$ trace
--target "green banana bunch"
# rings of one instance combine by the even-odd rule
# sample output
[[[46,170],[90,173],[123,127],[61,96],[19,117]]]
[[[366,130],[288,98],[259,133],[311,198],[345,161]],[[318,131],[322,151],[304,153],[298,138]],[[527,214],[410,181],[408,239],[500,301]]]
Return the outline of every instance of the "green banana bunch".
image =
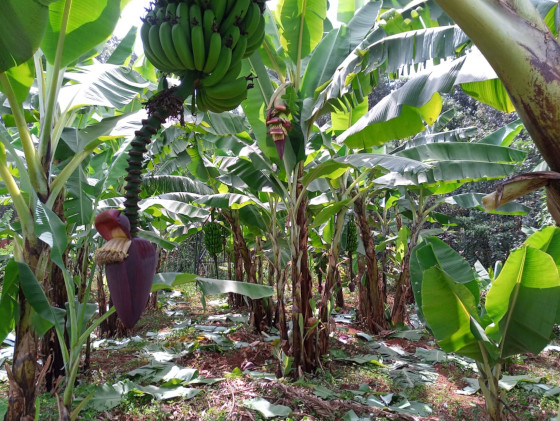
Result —
[[[207,250],[211,255],[215,255],[223,251],[222,227],[219,223],[215,222],[207,222],[203,228],[205,245]]]
[[[357,227],[352,217],[352,219],[348,222],[347,228],[346,235],[346,251],[353,253],[357,250],[358,244],[358,236]]]
[[[141,36],[146,57],[157,68],[164,73],[174,73],[181,77],[194,72],[197,76],[194,83],[196,104],[201,111],[223,112],[236,108],[247,96],[246,90],[252,86],[246,77],[240,77],[241,61],[252,54],[261,44],[265,35],[264,0],[154,0],[143,21]]]

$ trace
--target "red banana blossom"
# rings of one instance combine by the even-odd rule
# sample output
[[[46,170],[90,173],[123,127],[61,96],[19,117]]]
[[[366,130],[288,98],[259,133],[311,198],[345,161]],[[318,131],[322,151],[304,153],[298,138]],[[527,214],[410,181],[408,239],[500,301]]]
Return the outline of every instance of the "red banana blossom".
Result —
[[[156,269],[157,263],[157,255],[154,246],[147,240],[131,236],[129,219],[120,210],[111,209],[102,212],[95,218],[95,227],[99,233],[107,242],[96,254],[96,260],[98,264],[105,265],[108,286],[117,314],[127,328],[132,328],[138,321],[147,303]]]
[[[267,111],[266,124],[269,128],[267,133],[271,135],[276,147],[278,155],[282,160],[284,153],[285,142],[288,136],[288,132],[292,127],[287,107],[281,104],[274,104],[274,106]]]

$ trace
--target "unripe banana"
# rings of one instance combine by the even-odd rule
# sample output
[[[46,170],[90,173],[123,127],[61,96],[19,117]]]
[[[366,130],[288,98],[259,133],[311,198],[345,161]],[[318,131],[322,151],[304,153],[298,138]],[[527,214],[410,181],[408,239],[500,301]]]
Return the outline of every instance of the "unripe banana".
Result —
[[[198,4],[191,4],[190,8],[189,9],[189,13],[190,23],[191,27],[197,26],[202,26],[203,22],[202,17],[202,13],[200,8]]]
[[[260,9],[257,3],[252,2],[246,15],[241,26],[243,33],[250,37],[254,34],[258,26],[261,16]]]
[[[248,44],[243,58],[249,57],[253,52],[259,48],[263,41],[265,37],[265,20],[263,16],[259,20],[259,25],[256,30],[254,35],[248,40]]]
[[[205,244],[207,249],[210,254],[215,255],[222,251],[221,230],[221,226],[217,223],[212,221],[203,226]]]
[[[236,0],[226,0],[226,6],[225,10],[224,17],[228,15],[229,15],[233,8],[236,2]]]
[[[232,26],[231,28],[224,33],[223,40],[226,46],[227,46],[233,49],[237,44],[241,36],[240,29],[238,26]]]
[[[225,14],[227,3],[225,0],[210,0],[210,4],[212,9],[213,10],[215,15],[216,25],[219,27]]]
[[[171,19],[175,18],[176,16],[176,14],[177,4],[173,3],[169,3],[166,8],[166,12],[165,14],[166,18]]]
[[[356,224],[354,222],[353,217],[348,223],[346,235],[346,251],[354,253],[357,249],[358,243],[358,237]]]
[[[195,70],[193,54],[191,49],[190,36],[191,35],[187,36],[187,34],[183,29],[180,23],[176,23],[172,28],[172,38],[174,47],[178,57],[182,63],[183,67],[189,70]]]
[[[237,79],[242,69],[242,62],[240,61],[235,62],[234,64],[233,60],[230,65],[230,67],[225,76],[222,78],[221,83],[227,83],[236,79]]]
[[[226,46],[222,45],[220,56],[217,63],[214,71],[207,77],[201,80],[201,85],[207,87],[212,86],[216,84],[221,81],[227,72],[231,64],[232,50]],[[195,62],[196,65],[196,59]]]
[[[247,92],[245,89],[242,93],[235,97],[224,99],[216,99],[208,95],[207,91],[205,100],[210,110],[216,112],[230,111],[238,107],[247,97]]]
[[[201,111],[207,112],[210,111],[216,113],[221,113],[229,110],[219,104],[214,104],[210,103],[207,95],[203,89],[197,96],[197,105]]]
[[[158,24],[164,21],[165,17],[165,8],[157,8],[155,14],[156,12],[156,23],[158,23]]]
[[[208,105],[205,100],[205,96],[201,90],[197,90],[196,93],[196,105],[198,109],[202,112],[206,112],[210,110],[209,109]]]
[[[178,4],[176,11],[176,15],[179,19],[179,23],[182,27],[184,31],[190,33],[189,6],[185,3],[183,2]]]
[[[208,9],[204,11],[203,20],[203,27],[205,46],[207,50],[209,49],[210,39],[213,33],[217,32],[217,28],[215,25],[215,16],[213,10]]]
[[[205,88],[207,95],[211,98],[218,100],[229,99],[234,98],[239,96],[247,90],[247,81],[244,76],[225,83],[222,79],[222,82],[216,85],[209,87]]]
[[[204,37],[202,27],[201,25],[192,26],[191,33],[191,42],[194,61],[195,66],[196,70],[202,71],[204,67],[205,63],[206,50],[204,43]]]
[[[203,73],[211,73],[215,68],[217,64],[218,60],[220,56],[222,44],[222,40],[221,36],[219,32],[214,32],[211,36],[208,49],[208,52],[205,65],[203,69]]]
[[[149,32],[152,25],[146,22],[144,22],[141,28],[140,33],[144,51],[146,57],[155,67],[161,71],[169,71],[172,69],[167,68],[164,64],[160,62],[154,53],[150,46],[149,39]]]
[[[169,21],[161,23],[159,30],[159,37],[162,48],[169,62],[178,70],[184,67],[181,61],[177,55],[175,50],[174,43],[172,37],[172,27]]]
[[[159,35],[159,25],[152,25],[149,30],[148,36],[149,38],[149,44],[152,51],[159,62],[164,65],[165,68],[159,69],[163,71],[168,71],[176,69],[170,62],[167,57],[164,51],[160,42]]]
[[[231,10],[227,12],[225,17],[220,27],[220,32],[224,33],[228,31],[232,25],[240,25],[248,11],[249,7],[251,3],[251,0],[236,0]]]
[[[248,40],[246,35],[241,35],[235,47],[232,51],[232,63],[234,63],[241,60],[244,56],[247,46]]]

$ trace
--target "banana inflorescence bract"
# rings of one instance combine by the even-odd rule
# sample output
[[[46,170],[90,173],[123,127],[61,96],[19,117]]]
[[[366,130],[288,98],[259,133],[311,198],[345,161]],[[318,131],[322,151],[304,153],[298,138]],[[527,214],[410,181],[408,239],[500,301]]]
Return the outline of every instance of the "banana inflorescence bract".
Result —
[[[265,35],[264,0],[156,0],[147,11],[141,30],[141,36],[146,57],[155,67],[164,73],[173,73],[182,78],[187,77],[194,80],[196,106],[202,111],[222,112],[234,109],[247,97],[247,89],[251,87],[250,77],[240,76],[242,59],[250,56],[261,44]]]

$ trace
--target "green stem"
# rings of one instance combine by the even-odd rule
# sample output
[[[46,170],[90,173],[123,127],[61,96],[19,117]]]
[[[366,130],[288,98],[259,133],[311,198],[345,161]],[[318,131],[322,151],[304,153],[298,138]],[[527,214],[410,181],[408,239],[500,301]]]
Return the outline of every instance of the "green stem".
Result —
[[[62,18],[55,57],[51,73],[52,77],[50,83],[45,113],[44,117],[42,121],[41,132],[38,150],[42,161],[42,165],[47,166],[50,161],[50,153],[53,153],[51,142],[52,142],[52,127],[62,73],[62,67],[61,65],[67,27],[72,4],[72,0],[66,0]]]
[[[51,150],[56,151],[62,133],[65,127],[72,127],[74,121],[77,113],[75,109],[72,111],[63,113],[57,121],[52,130],[51,135]],[[53,159],[51,155],[51,164]]]
[[[45,112],[45,106],[44,99],[46,95],[45,81],[45,77],[42,59],[43,55],[39,49],[34,55],[34,61],[37,87],[39,94],[39,112],[42,117]]]
[[[50,194],[45,205],[49,208],[52,208],[57,197],[60,192],[64,187],[67,181],[83,161],[85,159],[90,156],[92,151],[104,141],[102,140],[97,140],[92,142],[84,148],[84,150],[74,156],[70,161],[56,177],[51,184],[50,189]]]
[[[0,83],[6,96],[7,96],[10,106],[20,137],[24,151],[30,179],[33,187],[40,197],[45,197],[48,191],[46,176],[42,169],[36,153],[29,129],[28,129],[23,110],[18,101],[9,79],[5,72],[0,73]]]
[[[31,238],[34,234],[34,221],[27,205],[15,180],[11,174],[6,164],[4,145],[0,142],[0,177],[3,181],[10,195],[22,227],[23,237],[26,238]]]
[[[68,368],[67,384],[64,393],[64,405],[68,407],[72,404],[73,391],[74,387],[73,387],[80,361],[80,355],[82,346],[87,340],[87,339],[96,328],[115,312],[114,305],[104,314],[95,320],[88,329],[85,330],[81,336],[77,337],[75,344],[74,342],[71,360],[66,365]]]

